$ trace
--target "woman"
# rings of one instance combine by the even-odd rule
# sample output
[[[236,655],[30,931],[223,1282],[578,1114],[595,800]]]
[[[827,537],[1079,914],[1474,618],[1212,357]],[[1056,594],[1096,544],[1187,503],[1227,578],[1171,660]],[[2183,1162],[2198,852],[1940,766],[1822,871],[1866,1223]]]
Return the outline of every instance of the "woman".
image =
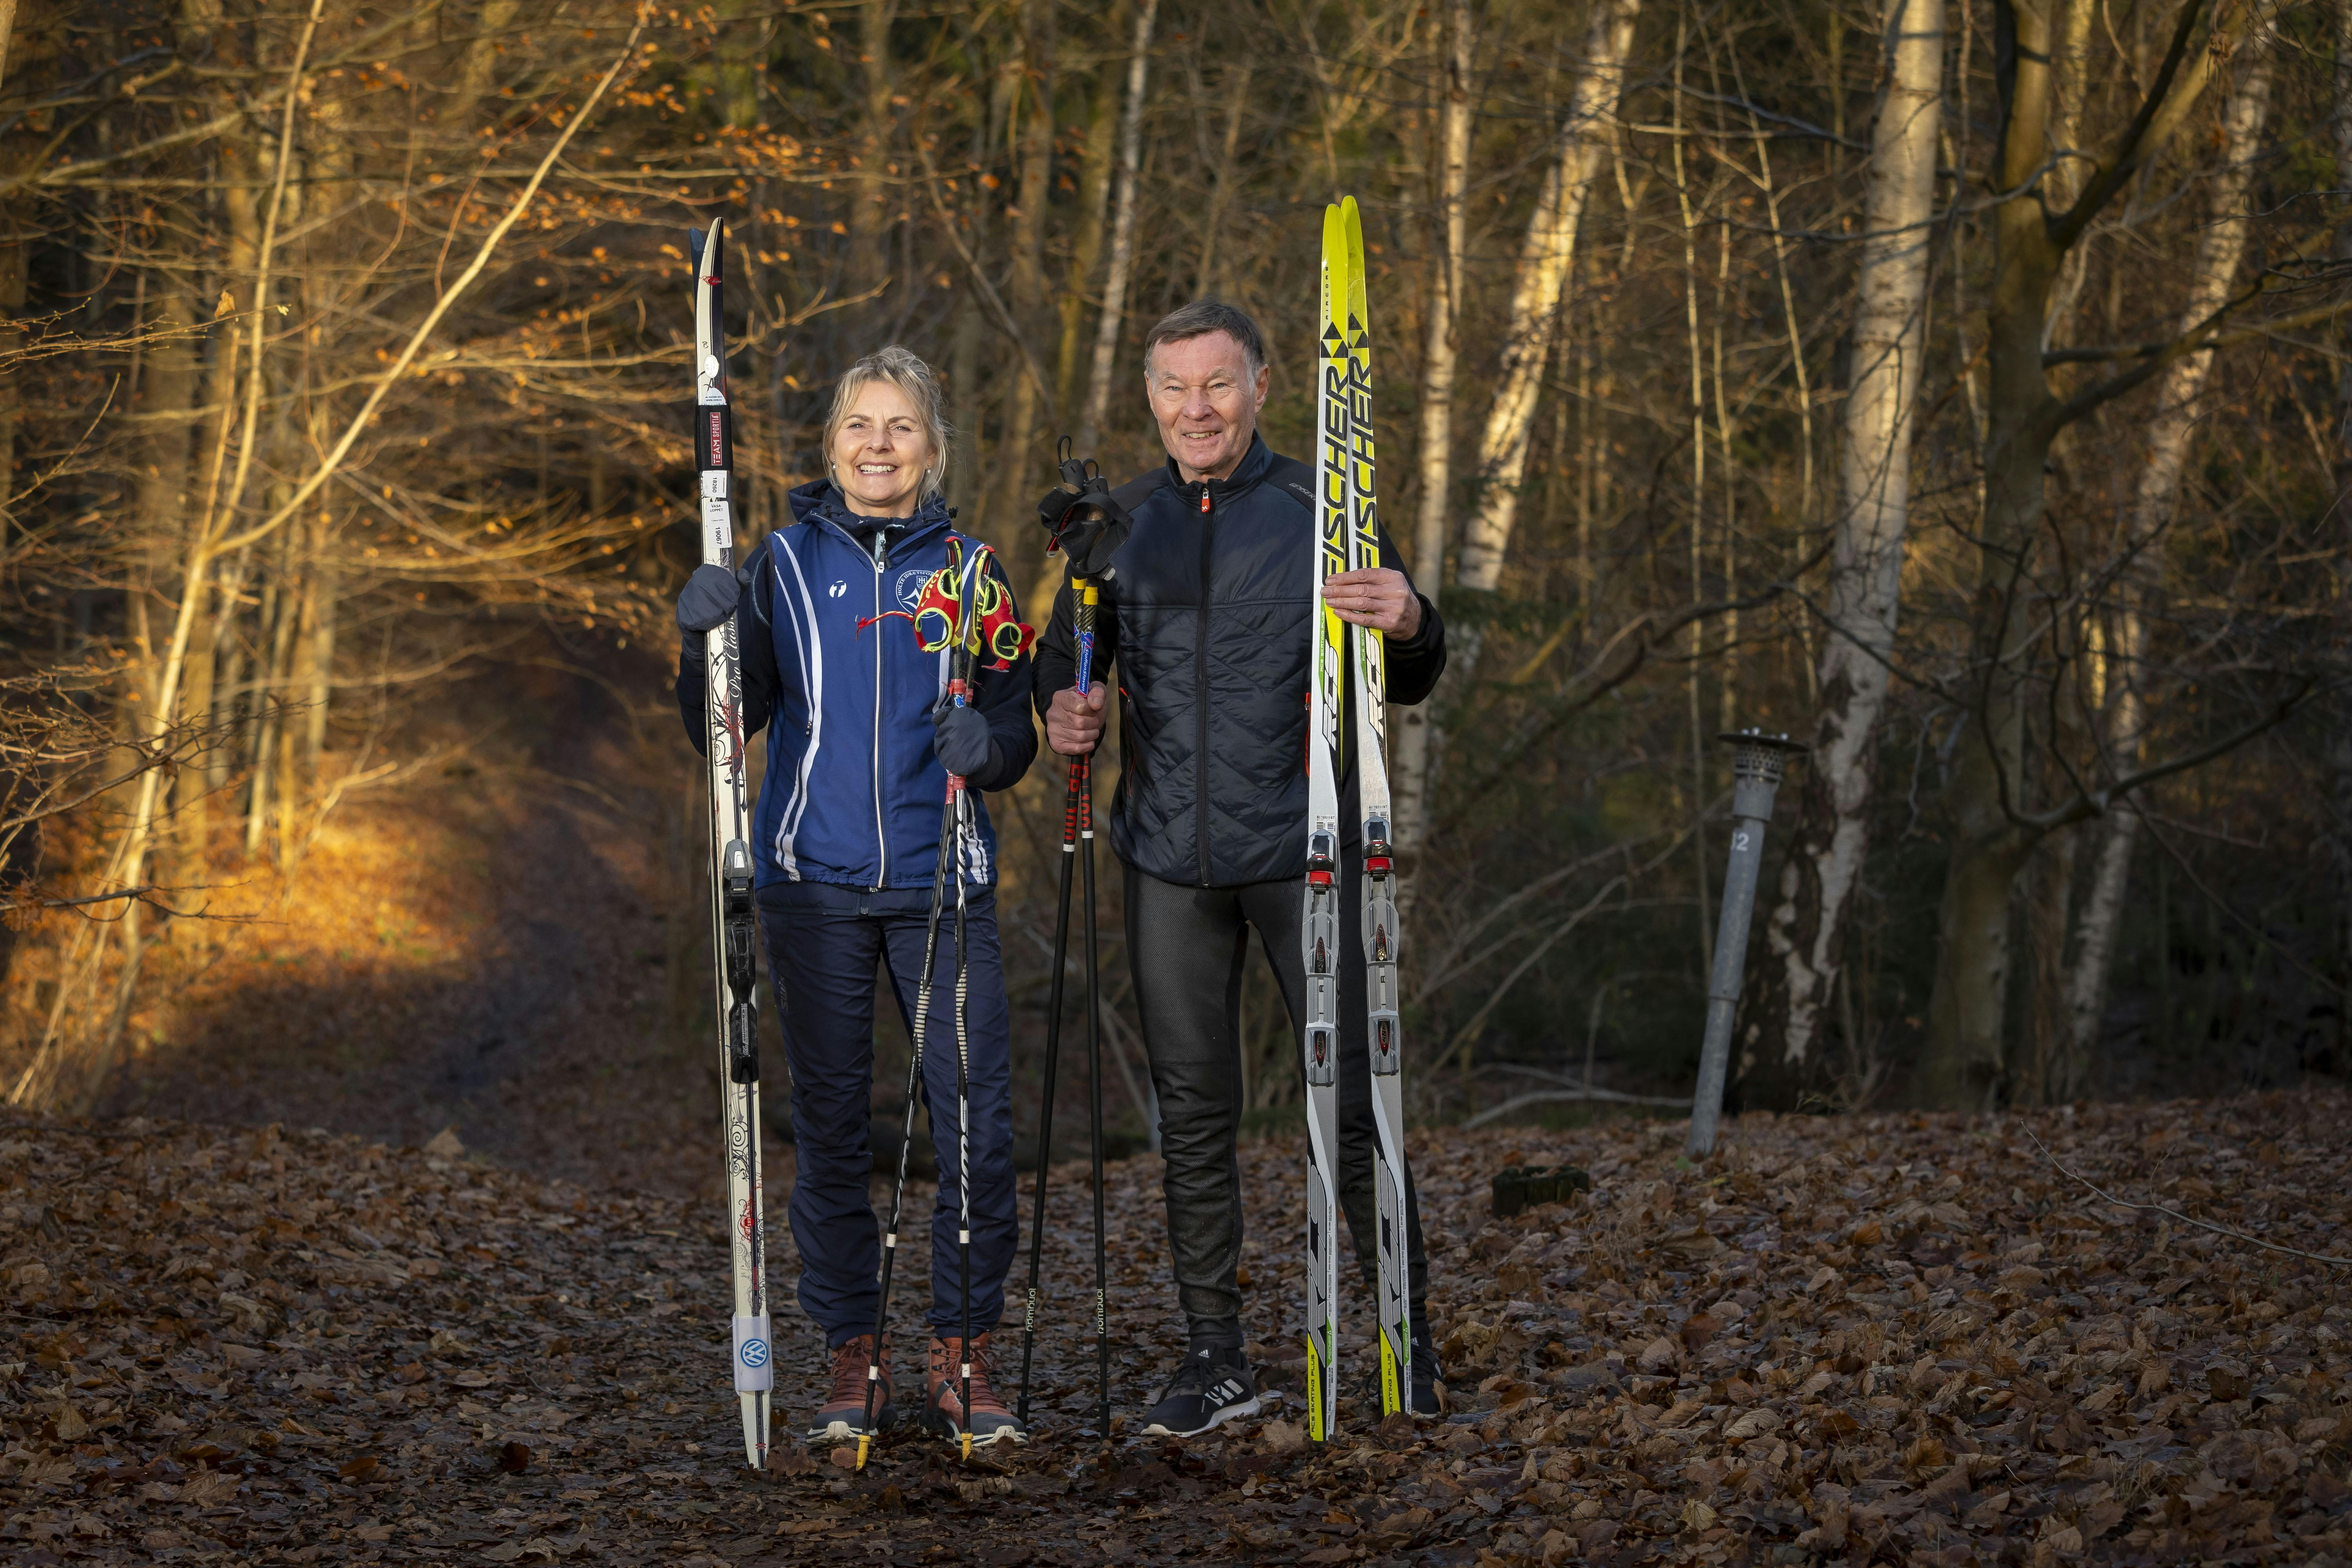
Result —
[[[896,345],[865,357],[841,379],[823,435],[829,476],[790,491],[794,525],[770,535],[738,578],[713,565],[698,568],[677,604],[685,644],[677,684],[682,716],[698,749],[706,744],[704,634],[735,616],[740,642],[745,735],[768,727],[768,757],[755,819],[756,886],[790,1064],[797,1168],[789,1216],[801,1259],[799,1303],[824,1331],[831,1356],[829,1388],[806,1435],[812,1443],[845,1442],[889,1424],[897,1414],[887,1359],[873,1426],[866,1419],[880,1249],[869,1194],[874,973],[883,963],[912,1034],[949,771],[980,792],[1010,788],[1034,757],[1029,655],[979,656],[971,706],[947,702],[947,657],[936,626],[914,620],[927,584],[956,557],[1003,581],[977,542],[953,532],[940,490],[950,445],[938,384],[924,362]],[[976,838],[964,856],[967,888],[971,1303],[966,1318],[958,1247],[956,1055],[952,1029],[954,921],[940,921],[922,1076],[941,1183],[931,1228],[932,1302],[922,1423],[953,1440],[1025,1442],[1025,1433],[991,1384],[987,1346],[1015,1253],[1017,1225],[1009,1094],[1009,1018],[993,908],[994,844],[985,808],[975,796]],[[974,1373],[968,1416],[960,1404],[962,1324],[971,1322]]]

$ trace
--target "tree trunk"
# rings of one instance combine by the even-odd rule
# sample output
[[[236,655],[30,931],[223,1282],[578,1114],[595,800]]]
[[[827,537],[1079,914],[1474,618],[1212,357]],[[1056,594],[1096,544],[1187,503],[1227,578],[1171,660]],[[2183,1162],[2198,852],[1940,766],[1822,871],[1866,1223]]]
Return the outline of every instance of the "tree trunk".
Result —
[[[2156,413],[2146,427],[2147,447],[2129,515],[2129,532],[2114,542],[2116,555],[2126,561],[2118,584],[2118,604],[2109,658],[2116,692],[2109,750],[2117,772],[2130,773],[2142,756],[2147,696],[2143,668],[2148,637],[2144,607],[2159,587],[2162,541],[2177,508],[2184,467],[2213,355],[2209,353],[2184,357],[2169,367],[2159,384]],[[2242,264],[2252,226],[2246,199],[2270,97],[2273,62],[2267,50],[2257,50],[2225,116],[2223,169],[2211,184],[2211,221],[2200,230],[2181,321],[2183,331],[2212,312],[2228,298]],[[2128,804],[2109,815],[2078,929],[2067,1000],[2068,1088],[2075,1088],[2096,1047],[2140,817]],[[2352,175],[2352,134],[2339,127],[2339,168]]]
[[[1944,60],[1942,0],[1887,0],[1881,44],[1887,82],[1874,130],[1849,390],[1842,418],[1838,512],[1819,676],[1820,707],[1803,780],[1800,817],[1765,933],[1768,957],[1742,1044],[1742,1101],[1788,1110],[1825,1082],[1824,1027],[1868,847],[1869,815],[1874,795],[1877,729],[1888,691],[1906,534],[1913,424],[1926,342],[1925,320]]]
[[[1051,107],[1052,42],[1050,8],[1040,0],[1025,0],[1022,49],[1014,64],[1026,110],[1021,141],[1016,202],[1012,212],[1010,307],[1015,328],[1034,343],[1041,339],[1047,289],[1044,268],[1044,232],[1051,189],[1053,124]],[[984,525],[993,530],[1015,582],[1026,581],[1021,571],[1042,557],[1042,542],[1030,549],[1035,528],[1020,526],[1027,498],[1045,488],[1046,479],[1031,463],[1040,412],[1038,389],[1029,374],[1013,374],[1011,407],[1000,442],[1001,494]]]
[[[1925,1049],[1910,1085],[1914,1102],[1927,1109],[1982,1109],[1995,1103],[2006,1082],[2005,1018],[2010,966],[2010,903],[2014,883],[2042,830],[2026,819],[2024,720],[2035,634],[2032,616],[2011,613],[2031,574],[2044,511],[2044,472],[2054,440],[2084,406],[2059,402],[2042,363],[2042,336],[2058,268],[2095,210],[2048,211],[2037,179],[2051,156],[2053,16],[2049,0],[1998,0],[2003,116],[1991,188],[2009,194],[1994,209],[1995,265],[1988,315],[1988,397],[1982,467],[1984,492],[1971,621],[1970,708],[1960,715],[1957,765],[1947,800],[1950,856],[1938,919],[1938,944]],[[2083,198],[2104,205],[2138,167],[2158,155],[2227,51],[2227,33],[2202,28],[2203,5],[2185,0],[2171,16],[2179,62],[2154,111],[2136,117],[2122,146],[2101,162],[2099,181]],[[2226,12],[2226,28],[2242,25]]]
[[[476,35],[467,47],[460,65],[458,89],[446,111],[446,127],[459,136],[471,135],[480,100],[495,90],[506,51],[505,35],[514,27],[521,11],[520,0],[483,0]]]
[[[1475,38],[1469,0],[1450,0],[1446,15],[1442,99],[1436,131],[1440,241],[1430,283],[1420,407],[1419,493],[1412,562],[1418,587],[1434,605],[1441,597],[1448,517],[1452,504],[1453,413],[1467,225],[1466,192],[1473,129],[1472,87]],[[1397,768],[1394,833],[1400,847],[1417,846],[1427,823],[1430,730],[1428,703],[1402,707],[1395,712]]]
[[[1141,142],[1141,121],[1146,100],[1147,72],[1158,0],[1141,0],[1137,15],[1126,84],[1126,100],[1121,119],[1110,254],[1076,446],[1081,452],[1092,453],[1101,439],[1132,263]]]
[[[889,164],[894,117],[891,100],[897,84],[888,39],[896,8],[895,0],[862,0],[860,6],[859,59],[864,74],[860,127],[848,226],[847,264],[848,293],[862,294],[881,286],[891,275]]]
[[[1226,124],[1209,204],[1201,251],[1195,268],[1194,299],[1214,296],[1219,241],[1241,175],[1236,155],[1249,93],[1254,60],[1245,54],[1232,64],[1219,89],[1227,104]]]
[[[1581,71],[1573,88],[1558,157],[1548,170],[1521,248],[1497,381],[1478,450],[1475,498],[1461,550],[1454,588],[1489,599],[1498,585],[1514,527],[1536,404],[1583,209],[1610,147],[1609,123],[1622,89],[1623,68],[1642,0],[1594,0]],[[1399,756],[1398,794],[1421,805],[1417,836],[1427,833],[1433,760],[1443,746],[1443,725],[1433,712],[1424,716],[1418,754]],[[1449,626],[1452,680],[1465,687],[1474,681],[1485,628],[1475,616]]]
[[[2336,829],[2332,838],[2337,910],[2336,976],[2339,984],[2352,986],[2352,692],[2343,692],[2335,699],[2336,717],[2328,749]],[[2346,576],[2352,565],[2352,354],[2341,360],[2338,381],[2339,423],[2335,466],[2336,521],[2344,546],[2339,546],[2335,628],[2339,647],[2352,646],[2352,583]],[[2335,100],[2331,128],[2335,142],[2337,189],[2352,179],[2352,0],[2338,0],[2336,26]],[[2352,1060],[2352,1006],[2339,1005],[2336,1010],[2336,1066]],[[2339,216],[2336,252],[2340,262],[2352,266],[2352,210]],[[2352,332],[2345,332],[2338,341],[2352,345]]]
[[[1085,308],[1100,260],[1108,224],[1118,118],[1118,79],[1107,68],[1098,75],[1092,99],[1078,177],[1078,217],[1070,239],[1070,258],[1057,305],[1059,326],[1055,367],[1055,398],[1065,410],[1076,406],[1078,364],[1084,343]]]

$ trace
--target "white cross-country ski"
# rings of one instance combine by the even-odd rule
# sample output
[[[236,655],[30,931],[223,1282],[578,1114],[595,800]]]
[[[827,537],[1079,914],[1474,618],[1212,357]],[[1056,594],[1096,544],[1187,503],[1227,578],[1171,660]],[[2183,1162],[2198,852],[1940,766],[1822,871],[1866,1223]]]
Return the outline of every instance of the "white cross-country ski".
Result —
[[[773,1352],[765,1290],[759,1112],[755,915],[737,624],[731,616],[707,637],[708,769],[712,933],[716,956],[714,998],[723,1070],[720,1076],[733,1293],[731,1327],[733,1384],[739,1396],[747,1465],[763,1468],[768,1449]],[[703,563],[732,571],[735,552],[731,483],[731,416],[727,397],[722,306],[724,227],[715,220],[705,235],[689,230],[696,331],[694,432]]]
[[[1376,1139],[1374,1169],[1380,1384],[1383,1416],[1411,1408],[1411,1339],[1398,975],[1398,915],[1390,833],[1383,634],[1370,626],[1350,626],[1354,756],[1359,780],[1362,866],[1360,921],[1366,958],[1367,1028]],[[1349,570],[1377,568],[1381,564],[1375,485],[1372,394],[1362,229],[1358,203],[1349,195],[1339,206],[1345,244],[1348,429]]]
[[[1336,1363],[1337,1330],[1336,1164],[1338,1136],[1339,802],[1339,723],[1346,625],[1325,604],[1321,584],[1346,566],[1349,524],[1348,503],[1349,347],[1343,323],[1346,306],[1345,240],[1339,208],[1331,205],[1325,213],[1320,272],[1323,328],[1318,342],[1317,508],[1319,546],[1313,570],[1307,765],[1309,813],[1302,931],[1306,1004],[1303,1040],[1309,1142],[1306,1321],[1308,1436],[1326,1442],[1335,1432],[1338,1392]]]

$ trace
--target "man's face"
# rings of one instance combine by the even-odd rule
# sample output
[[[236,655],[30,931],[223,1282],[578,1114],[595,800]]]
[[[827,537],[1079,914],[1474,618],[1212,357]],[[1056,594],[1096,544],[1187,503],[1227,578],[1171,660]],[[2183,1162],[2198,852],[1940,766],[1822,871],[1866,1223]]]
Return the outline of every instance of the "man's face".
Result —
[[[1215,331],[1187,339],[1159,343],[1152,351],[1147,375],[1150,399],[1164,445],[1186,482],[1228,478],[1250,447],[1256,416],[1267,395],[1270,374],[1264,366],[1251,376],[1241,344],[1227,332]]]

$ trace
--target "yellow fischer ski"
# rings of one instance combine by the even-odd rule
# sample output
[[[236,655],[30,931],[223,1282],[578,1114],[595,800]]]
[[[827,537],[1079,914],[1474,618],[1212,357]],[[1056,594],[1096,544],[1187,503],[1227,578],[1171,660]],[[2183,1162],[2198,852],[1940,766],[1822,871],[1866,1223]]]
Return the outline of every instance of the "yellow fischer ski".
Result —
[[[1411,1390],[1410,1280],[1408,1272],[1398,973],[1398,917],[1391,840],[1384,671],[1384,636],[1371,627],[1352,626],[1351,691],[1360,795],[1362,865],[1361,929],[1366,958],[1368,1038],[1376,1137],[1375,1167],[1377,1290],[1381,1395],[1383,1415],[1409,1408]],[[1381,563],[1376,498],[1371,378],[1362,227],[1359,207],[1351,195],[1340,204],[1347,267],[1348,505],[1349,520],[1348,569],[1377,568]]]
[[[1316,1442],[1328,1441],[1336,1427],[1337,1264],[1336,1201],[1339,924],[1339,769],[1342,753],[1339,728],[1346,626],[1322,598],[1322,580],[1345,569],[1348,554],[1349,352],[1346,330],[1346,237],[1339,207],[1326,208],[1322,236],[1317,449],[1318,548],[1313,571],[1307,763],[1309,816],[1302,929],[1306,1001],[1303,1048],[1307,1097],[1309,1147],[1306,1321],[1308,1436]]]

